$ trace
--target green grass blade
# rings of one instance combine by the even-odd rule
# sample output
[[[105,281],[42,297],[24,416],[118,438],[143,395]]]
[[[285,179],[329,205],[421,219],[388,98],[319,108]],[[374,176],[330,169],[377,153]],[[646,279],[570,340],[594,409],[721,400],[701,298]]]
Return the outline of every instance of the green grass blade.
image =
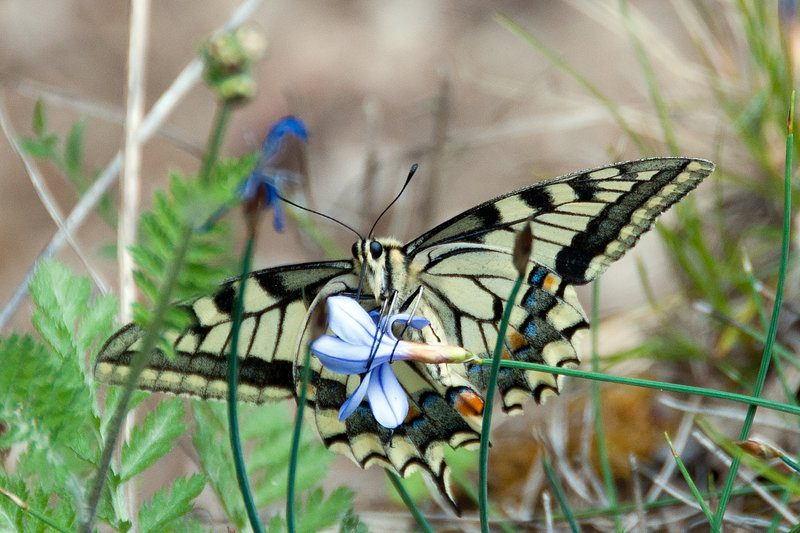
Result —
[[[519,274],[517,278],[507,301],[501,321],[498,328],[498,335],[493,355],[485,400],[480,442],[479,461],[479,513],[482,532],[489,533],[488,486],[488,461],[489,437],[490,433],[494,398],[502,351],[504,345],[506,332],[512,310],[523,281],[523,275]]]
[[[600,385],[599,381],[593,381],[591,391],[595,435],[602,476],[605,484],[610,507],[615,510],[618,505],[618,499],[606,445],[606,440],[602,414],[600,391]],[[600,283],[597,278],[593,283],[592,294],[591,323],[595,326],[591,327],[591,350],[592,372],[599,372],[599,343],[598,339],[599,331],[599,291]],[[614,513],[615,530],[619,532],[623,530],[620,516]]]
[[[557,477],[547,456],[546,455],[542,457],[542,463],[547,477],[551,485],[564,513],[564,515],[574,533],[579,533],[581,529],[575,519],[575,517],[568,503],[562,487]]]
[[[674,447],[666,431],[664,435],[671,450],[673,456],[681,472],[691,491],[710,524],[712,523],[714,519],[713,515],[704,498],[695,484],[680,457]]]
[[[753,394],[754,398],[759,396],[763,387],[772,353],[772,347],[776,334],[782,302],[784,286],[788,262],[791,224],[791,187],[793,142],[793,122],[795,94],[793,90],[791,97],[790,110],[788,116],[784,178],[784,204],[781,255],[774,306],[761,363]],[[740,459],[739,455],[734,455],[725,484],[713,525],[716,530],[721,529],[722,522],[738,468]],[[740,436],[740,440],[745,440],[749,434],[755,414],[756,406],[751,404],[748,409]]]

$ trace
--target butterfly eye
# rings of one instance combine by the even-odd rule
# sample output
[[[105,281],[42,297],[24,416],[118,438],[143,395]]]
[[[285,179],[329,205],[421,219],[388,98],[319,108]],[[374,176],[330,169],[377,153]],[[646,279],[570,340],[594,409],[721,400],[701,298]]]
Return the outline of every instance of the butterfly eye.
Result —
[[[377,259],[381,256],[383,252],[383,248],[380,242],[376,241],[372,241],[370,244],[370,252],[373,258],[373,259]]]
[[[356,258],[358,257],[358,242],[354,242],[352,246],[351,251],[353,257]]]

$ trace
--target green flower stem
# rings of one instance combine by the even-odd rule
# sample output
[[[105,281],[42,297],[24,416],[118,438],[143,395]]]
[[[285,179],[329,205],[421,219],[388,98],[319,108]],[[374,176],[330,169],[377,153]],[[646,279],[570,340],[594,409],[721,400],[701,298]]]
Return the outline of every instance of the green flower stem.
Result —
[[[405,504],[411,512],[420,527],[427,533],[434,533],[434,531],[427,522],[421,512],[412,499],[406,490],[399,476],[393,472],[386,470],[387,476]]]
[[[479,513],[482,533],[489,533],[488,474],[488,453],[494,397],[501,358],[506,332],[512,310],[523,281],[523,275],[518,275],[509,297],[499,326],[496,344],[494,350],[493,357],[490,361],[491,367],[485,400],[483,417],[481,429],[479,458]]]
[[[554,367],[542,364],[508,360],[501,360],[500,367],[518,368],[600,381],[654,389],[684,394],[692,394],[763,407],[795,415],[800,415],[800,407],[776,402],[756,397],[711,389],[643,379],[617,376],[574,369]],[[470,361],[474,364],[491,365],[493,360],[488,358]]]
[[[238,365],[238,344],[244,304],[246,281],[251,266],[256,233],[252,233],[248,239],[242,264],[242,270],[239,282],[239,288],[235,303],[231,336],[231,348],[228,354],[227,380],[228,384],[227,399],[229,430],[229,434],[235,469],[239,486],[244,502],[249,521],[254,532],[259,533],[263,532],[251,491],[242,450],[239,429],[237,405]]]
[[[127,407],[138,379],[156,346],[166,313],[171,303],[171,297],[187,253],[193,232],[192,227],[185,224],[181,230],[180,244],[173,261],[168,268],[165,280],[161,288],[152,321],[148,326],[143,337],[142,348],[133,356],[121,396],[107,430],[107,437],[98,466],[96,476],[91,489],[85,518],[77,528],[77,533],[88,533],[92,531],[99,503],[105,483],[113,454],[127,411]]]
[[[563,488],[559,482],[558,478],[552,468],[549,458],[545,455],[543,455],[541,460],[547,477],[554,491],[556,497],[559,502],[564,513],[564,515],[574,533],[577,533],[581,530],[575,519],[575,517],[567,501]]]
[[[218,105],[211,136],[210,136],[199,176],[202,183],[209,180],[213,166],[217,160],[222,141],[232,110],[233,104],[223,99]]]
[[[297,400],[297,408],[290,452],[290,457],[287,484],[286,519],[288,533],[295,533],[295,491],[297,464],[301,437],[301,431],[307,392],[307,388],[310,376],[311,354],[310,349],[306,348],[304,358],[301,388]]]
[[[606,440],[603,422],[599,381],[592,381],[592,400],[595,435],[602,474],[609,502],[610,508],[614,509],[618,507],[618,499],[606,446]],[[592,293],[591,322],[596,325],[591,329],[591,350],[592,372],[599,372],[599,343],[598,339],[599,331],[599,292],[600,282],[597,278],[593,283]],[[615,530],[619,532],[623,530],[621,519],[619,515],[614,515]]]
[[[791,187],[793,142],[793,122],[795,94],[793,90],[791,97],[790,110],[788,116],[784,178],[784,206],[781,256],[772,315],[759,371],[753,393],[754,398],[759,396],[762,390],[772,353],[772,346],[776,335],[779,317],[782,304],[784,286],[788,262],[789,245],[791,226]],[[725,510],[730,497],[740,460],[740,454],[734,454],[712,527],[716,531],[721,530]],[[756,405],[751,404],[748,408],[739,440],[746,440],[749,434],[755,414]]]

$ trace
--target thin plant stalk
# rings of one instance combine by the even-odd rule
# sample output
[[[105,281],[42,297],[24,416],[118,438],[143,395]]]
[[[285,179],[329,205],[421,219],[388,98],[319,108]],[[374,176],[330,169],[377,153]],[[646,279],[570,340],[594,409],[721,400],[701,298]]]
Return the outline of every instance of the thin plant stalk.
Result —
[[[297,408],[290,452],[290,459],[288,473],[287,488],[286,517],[287,529],[289,533],[295,533],[295,490],[297,466],[301,436],[302,423],[305,407],[308,383],[310,378],[310,373],[311,353],[308,347],[305,351],[301,386],[297,400]]]
[[[135,242],[141,192],[141,149],[143,144],[138,139],[144,112],[145,63],[147,48],[150,0],[133,0],[131,4],[130,31],[128,63],[127,97],[125,119],[125,142],[123,156],[123,169],[121,183],[119,224],[117,230],[117,247],[119,259],[119,318],[123,324],[132,320],[132,305],[136,298],[136,287],[134,279],[135,262],[130,248]],[[135,511],[137,494],[134,485],[127,482],[125,489],[129,517],[134,531],[138,530],[137,518]],[[126,417],[123,427],[123,435],[128,439],[135,422],[135,410],[131,410]]]
[[[187,253],[193,232],[192,226],[185,224],[182,229],[177,252],[174,259],[169,265],[164,282],[159,293],[152,321],[145,330],[141,348],[132,358],[129,372],[116,408],[107,430],[107,437],[98,466],[96,476],[92,486],[87,504],[86,514],[77,529],[77,533],[91,533],[94,523],[116,443],[126,415],[128,405],[139,377],[144,369],[157,342],[167,310],[171,303],[171,297]]]
[[[386,470],[387,476],[405,504],[411,512],[420,527],[427,533],[434,533],[434,531],[425,519],[423,515],[406,490],[399,476],[393,472]]]
[[[605,374],[579,370],[570,368],[554,367],[544,364],[508,360],[504,360],[500,362],[500,367],[515,368],[531,370],[619,384],[642,387],[683,394],[691,394],[762,407],[791,414],[796,416],[800,415],[800,407],[772,401],[761,398],[718,390],[659,381]],[[491,366],[493,359],[475,359],[470,363]]]
[[[790,239],[791,215],[791,187],[793,142],[793,122],[795,94],[793,90],[791,97],[790,109],[788,114],[784,176],[784,205],[781,255],[772,316],[760,367],[753,393],[754,398],[759,396],[763,387],[772,352],[772,345],[776,336],[778,321],[782,304],[784,286],[787,268]],[[713,530],[720,531],[725,509],[729,500],[740,461],[740,454],[734,454],[732,461],[713,524]],[[740,436],[740,440],[746,440],[749,434],[756,411],[756,405],[751,404],[748,409]]]
[[[595,436],[602,475],[605,485],[610,507],[615,510],[618,505],[618,499],[607,451],[601,404],[600,385],[598,381],[592,381],[592,402]],[[593,284],[592,295],[591,320],[594,325],[591,329],[591,350],[592,372],[599,372],[599,343],[598,339],[599,331],[599,290],[600,284],[597,278]],[[622,523],[619,515],[615,513],[614,518],[615,528],[617,532],[622,532]]]
[[[200,175],[201,182],[207,182],[210,177],[211,171],[217,159],[221,144],[221,140],[228,123],[232,110],[233,105],[230,101],[222,100],[217,107],[217,113],[214,122],[214,126],[203,161],[201,168]]]
[[[228,355],[227,379],[228,383],[227,399],[229,430],[229,435],[237,479],[249,521],[254,532],[259,533],[263,532],[250,487],[243,454],[239,429],[237,405],[238,365],[238,346],[240,329],[242,318],[247,277],[251,266],[256,233],[252,232],[248,239],[242,263],[242,268],[234,310],[231,338],[230,351]]]
[[[489,533],[488,490],[488,451],[494,398],[502,351],[510,315],[523,282],[523,274],[519,274],[509,296],[498,330],[497,340],[494,350],[485,400],[480,442],[479,463],[479,513],[482,533]]]

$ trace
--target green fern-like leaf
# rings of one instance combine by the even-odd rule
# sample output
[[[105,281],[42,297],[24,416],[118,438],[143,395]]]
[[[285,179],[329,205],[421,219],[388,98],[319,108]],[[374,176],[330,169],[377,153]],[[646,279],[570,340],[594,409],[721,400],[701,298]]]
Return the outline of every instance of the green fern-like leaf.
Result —
[[[161,400],[156,409],[148,413],[142,424],[136,426],[133,430],[130,438],[123,446],[121,454],[121,461],[120,476],[123,483],[150,466],[157,460],[167,454],[174,446],[174,440],[183,434],[188,426],[182,421],[186,412],[180,399]]]
[[[237,200],[237,187],[253,165],[252,155],[239,159],[224,160],[217,164],[210,180],[202,182],[195,178],[189,178],[173,173],[170,177],[168,191],[155,193],[152,208],[141,216],[139,229],[140,237],[139,243],[130,249],[137,266],[135,281],[149,302],[134,307],[134,320],[144,326],[152,320],[151,310],[160,293],[167,266],[172,264],[186,227],[193,228],[190,244],[172,298],[176,302],[187,301],[204,294],[213,293],[220,282],[231,275],[233,266],[232,239],[229,226],[225,221],[209,224],[221,210],[233,205]],[[167,314],[165,322],[169,329],[181,330],[187,325],[187,316],[175,306]]]
[[[352,492],[348,489],[341,487],[336,489],[325,499],[323,489],[318,488],[308,493],[305,499],[298,498],[296,508],[298,518],[294,528],[299,533],[314,533],[331,527],[340,522],[346,514],[352,510]],[[269,526],[269,532],[285,530],[286,526],[284,518],[280,515],[274,515],[270,521]],[[350,529],[344,531],[367,531],[366,527],[360,529]]]
[[[244,529],[248,523],[246,514],[236,479],[227,432],[227,421],[224,415],[220,415],[213,407],[219,407],[210,402],[194,401],[192,405],[195,421],[195,428],[193,438],[193,443],[199,457],[203,470],[207,477],[210,485],[227,515],[232,527],[238,530]]]
[[[300,509],[297,531],[302,532],[314,533],[333,526],[337,524],[346,511],[352,507],[352,492],[348,489],[340,487],[335,490],[325,499],[322,489],[316,489],[309,494],[304,506]]]
[[[256,503],[260,508],[285,500],[291,435],[293,422],[287,415],[284,405],[276,404],[256,407],[240,406],[241,434],[251,451],[245,461]],[[230,448],[227,431],[226,404],[213,402],[193,402],[193,408],[196,418],[194,444],[210,483],[221,500],[233,527],[240,528],[246,526],[247,520],[230,457]],[[333,458],[308,430],[303,432],[296,482],[297,492],[317,488],[320,480],[328,469]],[[350,504],[339,509],[341,515]],[[317,513],[315,506],[311,506],[312,512]]]
[[[93,473],[101,443],[97,402],[92,383],[88,377],[85,361],[90,350],[109,330],[116,306],[112,297],[91,298],[91,287],[88,280],[76,277],[63,265],[50,261],[41,263],[29,287],[34,301],[33,322],[44,343],[31,337],[14,335],[0,339],[0,359],[4,363],[0,368],[0,418],[9,428],[0,439],[0,448],[23,442],[25,451],[14,461],[14,477],[2,478],[3,487],[17,494],[38,511],[51,516],[64,526],[74,526],[75,512],[84,503],[86,483]],[[20,518],[12,508],[3,504],[0,514],[0,524],[6,525],[10,520],[18,531],[40,531],[42,524],[27,517]],[[115,502],[106,501],[114,517],[122,516]],[[123,526],[123,520],[111,518]]]
[[[196,473],[189,478],[182,477],[174,481],[169,491],[165,488],[160,489],[153,497],[150,503],[145,503],[139,513],[139,527],[142,532],[164,533],[175,531],[180,519],[192,509],[192,502],[202,491],[206,483],[205,476]]]
[[[369,533],[369,529],[366,524],[361,521],[360,517],[356,514],[352,508],[349,508],[345,513],[341,520],[340,525],[339,533]]]

